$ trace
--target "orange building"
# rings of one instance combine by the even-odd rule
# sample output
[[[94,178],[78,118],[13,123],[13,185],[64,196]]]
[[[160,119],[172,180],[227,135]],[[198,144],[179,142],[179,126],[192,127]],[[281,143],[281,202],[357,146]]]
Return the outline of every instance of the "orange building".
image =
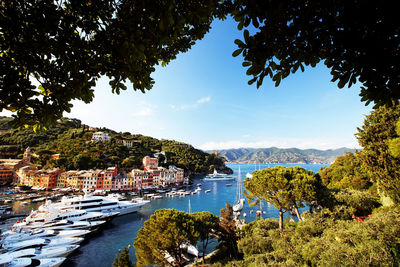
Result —
[[[142,163],[143,161],[143,166],[145,171],[156,170],[157,170],[158,166],[158,159],[156,158],[150,158],[149,156],[145,156],[147,157],[144,157]]]
[[[109,168],[103,172],[103,188],[101,189],[113,189],[113,179],[117,172],[118,171],[116,167],[111,167]]]

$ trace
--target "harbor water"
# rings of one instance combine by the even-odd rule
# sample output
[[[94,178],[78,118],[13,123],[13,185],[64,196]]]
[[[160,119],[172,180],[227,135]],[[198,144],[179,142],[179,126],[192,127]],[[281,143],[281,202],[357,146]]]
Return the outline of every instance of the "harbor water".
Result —
[[[226,164],[235,172],[232,176],[236,178],[235,180],[219,181],[204,181],[201,176],[193,180],[193,186],[192,191],[197,187],[196,184],[201,184],[201,189],[200,193],[189,195],[182,197],[177,196],[171,197],[164,196],[163,198],[153,200],[148,204],[142,207],[140,212],[117,217],[99,233],[81,244],[81,247],[70,255],[66,261],[62,264],[62,267],[73,266],[111,266],[119,250],[130,245],[131,260],[136,261],[134,250],[132,246],[138,231],[153,212],[159,209],[171,208],[187,212],[189,211],[189,198],[190,200],[191,212],[209,211],[216,215],[220,215],[220,210],[225,207],[225,203],[234,204],[236,193],[238,172],[239,166],[241,170],[241,177],[242,181],[245,179],[246,173],[250,173],[256,169],[260,169],[277,165],[288,166],[299,166],[316,172],[322,167],[327,165],[312,164]],[[266,203],[262,208],[264,218],[278,218],[278,211],[271,205]],[[246,222],[256,220],[256,211],[259,207],[249,207],[246,200],[242,213],[247,213]],[[215,247],[216,242],[209,244],[209,252]],[[36,205],[33,205],[28,208],[35,208]],[[206,190],[211,192],[205,193]]]

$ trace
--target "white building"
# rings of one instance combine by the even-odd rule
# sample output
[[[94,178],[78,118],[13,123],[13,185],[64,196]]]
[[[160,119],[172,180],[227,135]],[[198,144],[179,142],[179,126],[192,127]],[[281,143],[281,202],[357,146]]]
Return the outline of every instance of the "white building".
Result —
[[[107,133],[101,132],[95,132],[94,134],[93,132],[92,138],[92,142],[109,142],[111,138],[110,137]]]

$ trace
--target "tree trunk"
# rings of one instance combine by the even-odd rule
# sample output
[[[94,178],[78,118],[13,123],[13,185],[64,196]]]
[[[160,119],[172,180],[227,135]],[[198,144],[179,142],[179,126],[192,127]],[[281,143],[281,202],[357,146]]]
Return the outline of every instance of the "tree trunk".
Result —
[[[281,210],[279,210],[279,229],[282,230],[283,228],[283,216],[284,212]]]
[[[303,221],[301,215],[300,214],[297,206],[294,207],[295,211],[295,212],[300,222]]]

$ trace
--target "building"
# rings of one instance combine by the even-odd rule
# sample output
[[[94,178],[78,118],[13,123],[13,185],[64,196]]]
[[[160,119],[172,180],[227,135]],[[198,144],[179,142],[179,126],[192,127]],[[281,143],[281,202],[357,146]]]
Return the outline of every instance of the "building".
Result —
[[[116,139],[116,141],[118,144],[121,144],[129,148],[133,147],[135,144],[136,143],[140,143],[140,141],[139,140],[131,139],[122,139],[120,138]]]
[[[20,170],[25,167],[29,167],[29,169],[34,170],[36,170],[37,166],[31,163],[32,152],[31,151],[29,147],[28,146],[24,153],[23,158],[24,159],[0,159],[0,169],[3,169],[2,173],[3,180],[7,180],[7,182],[9,182],[21,183],[22,178]],[[10,181],[11,177],[10,174],[11,176],[10,170],[14,171],[13,172],[13,176],[11,181]]]
[[[83,178],[82,190],[90,191],[98,189],[97,188],[97,181],[99,174],[102,171],[100,170],[89,170],[79,175]]]
[[[156,158],[151,158],[148,156],[147,156],[143,158],[142,163],[143,161],[143,166],[145,171],[156,170],[157,170],[158,166],[158,159]]]
[[[56,168],[54,169],[46,170],[41,173],[39,187],[44,187],[48,189],[52,189],[56,187],[58,179],[62,173],[66,171],[64,170]]]
[[[0,166],[0,185],[7,184],[14,182],[16,179],[16,175],[14,170],[4,166]]]
[[[150,172],[143,170],[138,169],[134,169],[133,171],[132,169],[133,182],[134,188],[151,187],[153,186],[153,174]]]
[[[113,189],[113,179],[116,174],[117,176],[117,171],[118,171],[116,167],[109,167],[107,170],[103,171],[103,185],[102,189],[106,189],[110,190]]]
[[[101,132],[97,132],[93,133],[92,138],[92,142],[109,142],[111,140],[110,136],[106,133],[99,131]]]

